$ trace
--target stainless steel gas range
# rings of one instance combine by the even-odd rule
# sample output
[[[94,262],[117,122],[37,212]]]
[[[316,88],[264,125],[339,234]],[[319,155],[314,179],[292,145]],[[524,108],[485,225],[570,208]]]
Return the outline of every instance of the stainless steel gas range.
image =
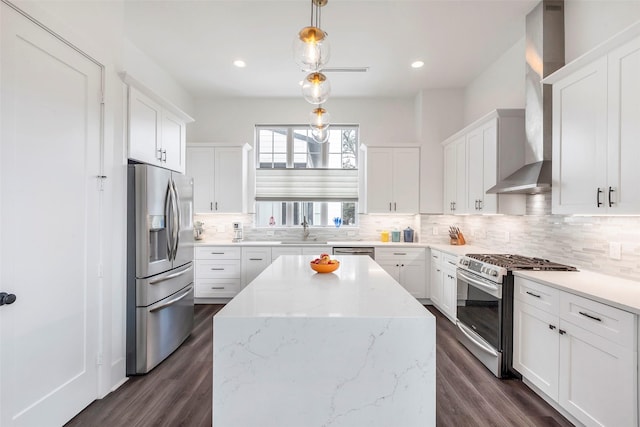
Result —
[[[497,377],[520,376],[512,369],[513,321],[513,270],[577,271],[575,267],[551,262],[547,260],[507,254],[468,254],[459,258],[457,272],[458,301],[457,314],[458,340],[488,368]]]

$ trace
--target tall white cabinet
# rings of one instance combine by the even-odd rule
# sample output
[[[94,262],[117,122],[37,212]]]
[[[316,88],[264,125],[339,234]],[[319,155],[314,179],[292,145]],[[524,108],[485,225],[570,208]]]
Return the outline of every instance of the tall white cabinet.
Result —
[[[128,159],[165,168],[184,173],[186,164],[186,124],[195,121],[175,106],[164,100],[138,81],[123,73],[123,80],[128,84],[127,91],[127,99]]]
[[[640,156],[640,101],[640,24],[564,67],[547,78],[544,83],[553,83],[553,159],[552,212],[558,214],[640,214],[640,170],[637,166],[637,160]]]
[[[187,163],[186,173],[194,178],[194,213],[240,213],[246,211],[247,160],[248,145],[240,146],[222,146],[214,144],[199,143],[188,145],[186,152]]]
[[[444,160],[444,213],[453,214],[525,214],[526,196],[517,194],[486,194],[487,190],[525,164],[525,148],[524,109],[500,109],[492,112],[456,133],[443,142]]]
[[[366,199],[368,213],[403,213],[407,214],[418,213],[419,209],[420,149],[416,147],[366,147]]]

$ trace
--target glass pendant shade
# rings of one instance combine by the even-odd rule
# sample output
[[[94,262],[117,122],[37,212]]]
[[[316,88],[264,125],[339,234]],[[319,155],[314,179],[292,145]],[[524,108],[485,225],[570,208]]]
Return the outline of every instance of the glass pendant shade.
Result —
[[[310,114],[310,118],[309,123],[312,130],[317,129],[323,129],[329,126],[330,122],[330,116],[328,112],[323,107],[318,107],[313,110]]]
[[[328,99],[331,89],[330,83],[324,74],[316,72],[306,76],[303,82],[302,89],[302,94],[306,101],[312,104],[322,104]]]
[[[330,132],[329,125],[325,127],[320,129],[318,128],[312,128],[311,134],[315,142],[320,143],[325,143],[329,140],[329,136]]]
[[[308,72],[313,71],[317,71],[323,68],[329,60],[330,52],[330,48],[326,33],[318,27],[309,26],[301,29],[294,41],[293,48],[294,59],[301,69]]]

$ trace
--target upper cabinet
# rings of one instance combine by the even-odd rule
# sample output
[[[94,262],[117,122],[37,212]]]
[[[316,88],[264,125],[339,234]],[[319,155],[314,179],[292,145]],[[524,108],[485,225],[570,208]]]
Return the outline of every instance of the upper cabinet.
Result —
[[[418,147],[366,147],[366,196],[368,213],[403,213],[408,214],[419,213],[419,184],[420,152]]]
[[[240,146],[220,146],[202,143],[203,144],[189,144],[186,154],[187,174],[194,178],[194,213],[239,213],[246,212],[246,208],[247,158],[248,145]]]
[[[501,109],[493,112],[461,130],[443,142],[444,150],[444,214],[525,214],[526,196],[518,194],[487,194],[486,191],[518,169],[525,161],[525,151],[524,110],[516,109]]]
[[[637,166],[637,160],[640,156],[640,101],[640,24],[612,39],[548,77],[544,82],[553,84],[553,158],[552,211],[556,214],[640,214],[640,170]]]
[[[123,74],[123,79],[128,85],[128,158],[140,162],[158,166],[179,172],[184,174],[186,165],[185,146],[186,123],[194,121],[189,116],[155,94],[128,75]]]

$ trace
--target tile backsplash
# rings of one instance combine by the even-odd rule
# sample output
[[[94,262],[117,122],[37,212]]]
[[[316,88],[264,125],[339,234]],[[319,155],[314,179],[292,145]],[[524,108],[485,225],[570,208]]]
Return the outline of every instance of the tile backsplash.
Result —
[[[358,228],[342,227],[311,228],[311,237],[321,241],[380,241],[380,231],[403,230],[409,226],[415,230],[415,240],[424,243],[449,244],[448,228],[452,225],[458,226],[464,234],[467,243],[500,251],[544,258],[557,262],[573,265],[581,269],[640,280],[640,217],[591,217],[551,215],[550,195],[527,196],[527,216],[506,216],[400,215],[368,214],[359,216]],[[302,227],[286,228],[253,228],[253,215],[221,214],[196,215],[195,219],[205,223],[205,240],[232,241],[232,222],[238,221],[244,223],[244,239],[253,241],[284,240],[302,239]],[[620,246],[620,259],[611,258],[611,246],[615,249]]]

